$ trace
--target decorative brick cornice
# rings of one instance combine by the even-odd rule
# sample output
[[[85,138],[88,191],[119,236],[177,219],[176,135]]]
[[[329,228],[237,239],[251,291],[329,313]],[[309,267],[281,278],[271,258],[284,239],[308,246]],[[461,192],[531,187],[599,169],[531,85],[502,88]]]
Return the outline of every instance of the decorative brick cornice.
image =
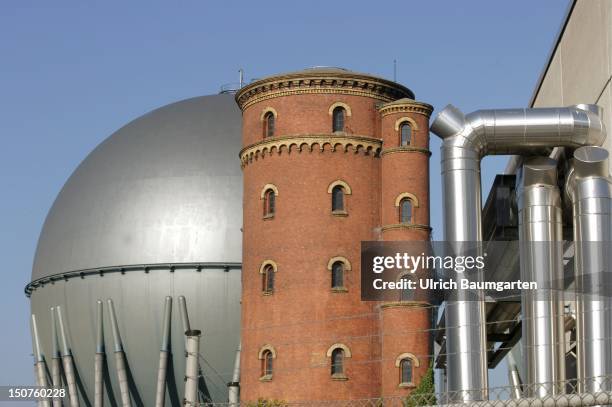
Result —
[[[403,229],[413,229],[420,230],[431,231],[431,227],[427,225],[419,224],[397,223],[398,224],[393,224],[385,225],[381,228],[383,232],[390,230]]]
[[[260,101],[283,96],[312,93],[321,94],[339,94],[363,96],[375,98],[384,102],[388,102],[404,98],[413,98],[415,94],[407,88],[395,82],[373,76],[348,71],[344,72],[337,70],[330,71],[307,70],[294,73],[275,76],[260,80],[246,86],[236,93],[236,101],[242,110]]]
[[[423,115],[429,118],[433,110],[433,106],[426,103],[414,101],[401,100],[381,105],[378,109],[382,117],[386,116],[390,114],[411,112]]]
[[[239,155],[242,167],[252,162],[267,155],[297,152],[301,152],[305,150],[312,152],[316,144],[322,153],[326,146],[330,147],[331,152],[341,152],[346,153],[350,151],[367,155],[378,157],[382,146],[382,140],[370,137],[350,135],[339,133],[332,134],[313,134],[275,137],[269,138],[248,146],[241,150]]]
[[[423,148],[414,147],[408,146],[400,146],[398,147],[393,147],[385,149],[382,150],[381,155],[382,156],[387,155],[385,154],[404,153],[420,153],[425,154],[429,156],[432,154],[430,150]]]

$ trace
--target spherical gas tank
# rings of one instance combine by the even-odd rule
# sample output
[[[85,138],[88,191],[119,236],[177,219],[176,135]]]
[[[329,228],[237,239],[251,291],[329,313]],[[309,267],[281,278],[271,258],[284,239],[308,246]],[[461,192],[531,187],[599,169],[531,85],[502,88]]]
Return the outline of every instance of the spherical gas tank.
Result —
[[[119,378],[124,377],[132,406],[154,406],[162,344],[167,341],[169,361],[165,376],[165,406],[182,406],[185,372],[185,332],[187,328],[201,331],[199,359],[201,377],[198,386],[201,400],[227,401],[227,383],[232,381],[233,364],[240,337],[242,177],[238,154],[241,147],[241,114],[231,94],[191,98],[159,108],[129,123],[100,144],[77,168],[58,195],[46,219],[37,247],[31,282],[26,288],[35,317],[41,350],[47,369],[51,370],[55,351],[72,354],[75,382],[81,405],[94,405],[94,361],[97,353],[104,356],[102,373],[105,405],[122,405]],[[167,301],[171,303],[169,339],[164,342],[164,309]],[[187,313],[181,313],[181,296],[185,301]],[[112,307],[118,328],[113,332]],[[126,368],[121,369],[121,357]]]

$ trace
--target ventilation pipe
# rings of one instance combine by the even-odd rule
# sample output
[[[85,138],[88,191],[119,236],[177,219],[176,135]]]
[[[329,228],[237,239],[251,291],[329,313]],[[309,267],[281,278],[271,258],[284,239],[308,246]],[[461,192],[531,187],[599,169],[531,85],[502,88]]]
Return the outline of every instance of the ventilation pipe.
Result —
[[[183,405],[190,406],[195,406],[199,405],[198,398],[199,362],[199,348],[201,332],[198,330],[190,330],[185,332],[186,340],[186,360],[185,381]]]
[[[116,370],[120,389],[122,404],[123,407],[131,407],[131,401],[127,376],[126,358],[123,349],[114,306],[112,299],[108,299],[107,302],[111,324],[114,346],[114,350]]]
[[[33,342],[35,365],[36,381],[37,385],[44,388],[48,387],[48,382],[46,372],[46,365],[40,342],[35,314],[31,314],[31,325]],[[42,407],[50,407],[51,404],[48,398],[44,398],[38,401],[38,405]]]
[[[565,353],[563,283],[564,276],[563,265],[562,208],[560,194],[557,184],[557,161],[546,157],[527,158],[518,174],[517,182],[521,281],[536,282],[538,290],[523,290],[521,297],[523,355],[527,382],[526,397],[545,397],[563,393],[562,383],[565,379]]]
[[[186,300],[184,296],[179,296],[178,299],[179,303],[179,307],[183,331],[184,332],[191,330],[190,325],[188,313],[186,304]]]
[[[522,385],[519,370],[513,355],[511,351],[508,354],[508,374],[509,380],[511,387],[511,397],[514,399],[520,399],[522,396]]]
[[[235,407],[239,405],[240,367],[241,344],[240,342],[236,351],[232,381],[228,385],[228,399],[230,407]]]
[[[56,306],[57,318],[59,325],[59,332],[63,366],[67,384],[70,403],[70,407],[79,407],[79,400],[76,382],[76,377],[73,359],[66,334],[65,323],[61,307],[60,305]]]
[[[104,396],[103,389],[103,370],[105,354],[103,331],[103,304],[101,300],[98,300],[96,306],[96,350],[94,362],[94,407],[103,407]]]
[[[559,108],[480,110],[466,116],[451,104],[436,116],[430,130],[443,140],[441,151],[442,190],[444,195],[444,241],[449,242],[482,242],[480,160],[487,155],[501,154],[546,153],[554,146],[579,147],[586,145],[601,145],[605,137],[604,125],[600,117],[589,108],[578,106]],[[445,309],[448,386],[452,401],[481,400],[487,398],[487,349],[485,325],[486,319],[483,301],[467,301],[468,293],[459,292],[456,300],[448,301]]]
[[[577,340],[578,380],[579,392],[593,392],[608,391],[612,388],[609,377],[612,373],[612,321],[609,316],[612,305],[610,291],[612,280],[612,263],[609,255],[612,250],[612,183],[609,176],[608,152],[604,148],[592,147],[581,147],[574,152],[573,167],[567,181],[566,192],[572,204],[573,212],[575,252],[575,273],[577,318]]]
[[[165,299],[163,318],[163,325],[162,342],[160,352],[158,372],[156,392],[156,396],[155,407],[164,407],[165,401],[165,392],[167,371],[170,349],[170,336],[172,304],[172,297],[168,296]]]
[[[51,373],[52,385],[54,389],[61,389],[61,357],[58,343],[56,319],[56,312],[54,307],[50,307],[51,319],[52,350]],[[52,398],[52,407],[62,407],[62,402],[60,398]]]

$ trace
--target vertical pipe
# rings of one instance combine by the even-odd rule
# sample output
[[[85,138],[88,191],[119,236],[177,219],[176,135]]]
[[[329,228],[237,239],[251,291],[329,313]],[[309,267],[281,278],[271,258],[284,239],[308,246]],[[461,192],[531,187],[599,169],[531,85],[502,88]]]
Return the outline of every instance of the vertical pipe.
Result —
[[[33,343],[34,357],[36,363],[44,360],[42,350],[41,352],[41,347],[38,333],[38,329],[35,314],[31,314],[31,327]]]
[[[114,354],[116,367],[116,371],[120,388],[121,398],[123,407],[131,407],[131,401],[127,376],[127,372],[125,360],[125,354],[123,350],[119,329],[114,306],[112,299],[108,299],[107,302],[114,344]]]
[[[97,300],[96,307],[96,350],[94,364],[94,407],[103,407],[104,400],[103,383],[103,369],[105,354],[103,334],[103,304],[101,300]]]
[[[172,301],[172,297],[168,296],[165,299],[163,318],[163,324],[162,343],[160,353],[157,382],[155,407],[164,407],[165,401],[165,393],[167,370],[170,348],[170,333],[171,323]]]
[[[444,198],[444,237],[447,242],[478,242],[482,240],[481,209],[480,161],[484,156],[494,154],[517,154],[543,152],[553,147],[569,147],[576,148],[586,145],[601,145],[606,137],[605,126],[595,106],[583,105],[560,108],[506,109],[476,111],[467,116],[450,104],[440,112],[432,124],[431,131],[443,139],[441,160]],[[466,301],[466,296],[475,294],[478,299],[482,298],[482,292],[466,293],[459,289],[457,300],[447,301],[446,318],[446,331],[448,386],[452,401],[468,401],[486,398],[488,385],[487,366],[486,316],[483,301]]]
[[[565,377],[565,355],[563,281],[562,211],[559,189],[557,185],[557,162],[549,158],[537,157],[526,160],[517,179],[519,223],[520,257],[521,280],[537,283],[538,290],[522,290],[522,335],[524,342],[524,364],[527,368],[526,387],[526,397],[546,397],[563,393]]]
[[[596,147],[581,147],[574,152],[574,169],[569,178],[567,192],[572,202],[574,223],[575,261],[574,268],[576,287],[577,351],[579,392],[596,392],[612,390],[610,379],[612,372],[612,330],[610,289],[612,285],[612,262],[610,257],[612,252],[612,184],[609,175],[609,154],[605,149]]]
[[[186,357],[185,384],[183,405],[190,406],[198,406],[198,382],[199,366],[198,362],[199,356],[199,348],[201,331],[197,330],[189,330],[185,332],[186,340]]]
[[[179,299],[179,306],[182,324],[183,328],[183,332],[186,332],[191,330],[186,304],[186,300],[184,296],[179,296],[178,301]]]
[[[36,380],[37,386],[44,387],[48,387],[48,382],[46,372],[46,366],[43,353],[41,348],[37,325],[36,318],[35,314],[31,314],[31,324],[33,343],[35,364]],[[50,402],[48,398],[45,398],[38,401],[38,406],[43,407],[50,407]]]
[[[239,401],[240,377],[240,363],[241,347],[241,343],[239,343],[236,351],[232,381],[228,385],[228,399],[230,407],[234,407],[238,406]]]
[[[56,306],[57,318],[59,325],[59,332],[61,347],[63,366],[67,384],[68,387],[69,401],[71,407],[79,407],[79,399],[76,384],[76,377],[74,367],[74,362],[68,342],[65,326],[65,321],[60,305]]]
[[[510,385],[512,386],[511,395],[512,399],[520,399],[522,396],[522,385],[519,372],[516,363],[511,351],[508,354],[508,372]]]
[[[466,401],[487,399],[488,373],[486,354],[485,303],[481,291],[456,290],[456,297],[446,302],[445,313],[448,380],[448,390],[451,401]],[[458,155],[450,148],[443,146],[442,153],[444,157],[442,162],[443,196],[444,201],[454,203],[444,205],[444,241],[453,247],[456,256],[470,247],[482,241],[481,220],[481,206],[480,162],[476,153],[467,150]],[[474,276],[477,282],[482,276]],[[466,191],[458,196],[457,191]],[[462,199],[454,199],[460,195]]]
[[[52,385],[55,390],[61,388],[61,363],[60,352],[57,337],[56,313],[54,307],[50,307],[51,319],[52,350],[51,371]],[[53,398],[52,403],[53,407],[62,407],[62,402],[61,398]]]

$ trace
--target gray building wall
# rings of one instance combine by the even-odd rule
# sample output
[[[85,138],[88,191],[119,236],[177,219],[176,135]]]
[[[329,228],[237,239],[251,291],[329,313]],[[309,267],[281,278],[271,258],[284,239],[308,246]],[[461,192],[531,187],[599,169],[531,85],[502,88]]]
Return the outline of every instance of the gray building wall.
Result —
[[[604,108],[604,118],[608,131],[612,130],[612,89],[611,85],[612,69],[612,0],[575,0],[571,6],[571,10],[559,36],[547,65],[535,90],[531,105],[537,107],[563,106],[581,103],[595,103]],[[608,136],[605,146],[609,151],[612,147],[612,137]]]

